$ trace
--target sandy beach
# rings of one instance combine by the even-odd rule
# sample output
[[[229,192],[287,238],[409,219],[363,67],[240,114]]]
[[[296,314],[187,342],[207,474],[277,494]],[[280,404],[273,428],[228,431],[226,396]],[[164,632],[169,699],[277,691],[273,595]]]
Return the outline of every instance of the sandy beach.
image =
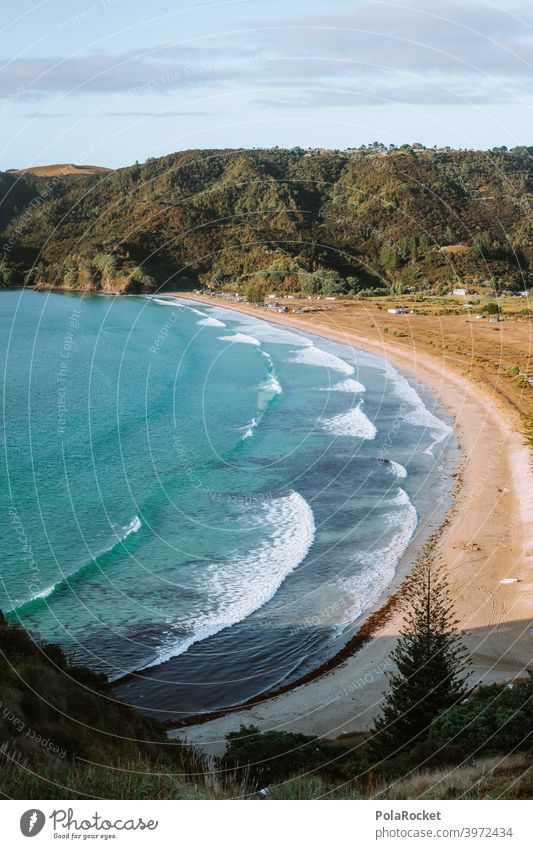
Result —
[[[270,313],[264,309],[176,292],[186,297],[248,313],[265,320],[289,325],[387,358],[405,373],[425,383],[453,418],[461,453],[453,502],[438,538],[437,553],[445,564],[463,638],[473,660],[472,682],[511,680],[524,675],[533,654],[531,612],[533,608],[533,484],[531,449],[524,444],[524,422],[532,416],[532,389],[519,389],[506,372],[509,365],[531,361],[531,322],[509,321],[493,326],[469,316],[391,316],[381,310],[360,303],[340,301],[304,315]],[[402,612],[396,610],[370,641],[330,673],[248,709],[232,712],[213,720],[170,732],[171,737],[185,738],[212,753],[223,751],[225,735],[243,724],[256,726],[261,730],[279,729],[333,738],[367,729],[379,709],[389,664],[388,657],[401,627]],[[410,548],[410,563],[417,553]]]

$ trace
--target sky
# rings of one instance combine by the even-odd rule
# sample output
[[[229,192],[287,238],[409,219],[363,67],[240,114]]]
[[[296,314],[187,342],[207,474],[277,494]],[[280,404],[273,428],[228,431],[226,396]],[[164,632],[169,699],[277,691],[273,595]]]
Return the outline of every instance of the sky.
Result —
[[[487,149],[496,146],[533,145],[533,4],[527,0],[409,0],[400,3],[377,0],[223,0],[219,2],[144,0],[3,0],[0,27],[0,169],[64,162],[118,167],[183,149],[202,148],[293,146],[342,149],[376,141]]]

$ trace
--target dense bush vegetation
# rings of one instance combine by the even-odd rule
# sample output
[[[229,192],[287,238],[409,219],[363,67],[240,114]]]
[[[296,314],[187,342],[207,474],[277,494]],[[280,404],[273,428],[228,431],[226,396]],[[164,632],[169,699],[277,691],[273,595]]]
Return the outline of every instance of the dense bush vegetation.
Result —
[[[256,789],[280,785],[273,798],[286,798],[285,785],[295,787],[295,780],[315,782],[314,789],[322,794],[336,791],[340,788],[347,792],[346,783],[361,796],[373,795],[379,785],[385,786],[409,775],[414,785],[422,771],[428,784],[430,776],[429,771],[442,770],[462,783],[461,773],[474,775],[479,757],[497,756],[500,764],[506,757],[525,752],[525,761],[520,761],[523,773],[527,773],[533,748],[533,675],[526,681],[518,681],[511,685],[480,686],[462,703],[440,713],[422,740],[384,760],[377,758],[372,735],[356,735],[357,739],[335,743],[288,732],[275,731],[260,733],[256,727],[248,726],[228,735],[226,753],[219,759],[219,768],[230,773],[237,782],[245,780]],[[393,791],[388,798],[395,798]]]
[[[518,682],[506,686],[494,685],[479,687],[465,703],[457,705],[440,714],[432,725],[429,738],[440,746],[452,744],[459,746],[466,756],[478,756],[482,754],[506,753],[533,748],[533,675],[525,682]]]
[[[29,267],[39,265],[32,281],[77,287],[150,288],[153,277],[158,285],[179,280],[240,287],[258,278],[260,285],[328,294],[383,288],[393,292],[449,288],[451,280],[486,284],[498,289],[528,288],[533,256],[530,206],[533,199],[533,161],[530,149],[479,151],[431,150],[417,145],[388,150],[379,145],[363,149],[343,151],[259,150],[196,150],[181,152],[109,173],[46,178],[30,174],[0,173],[0,235],[2,242],[0,285],[18,285]]]

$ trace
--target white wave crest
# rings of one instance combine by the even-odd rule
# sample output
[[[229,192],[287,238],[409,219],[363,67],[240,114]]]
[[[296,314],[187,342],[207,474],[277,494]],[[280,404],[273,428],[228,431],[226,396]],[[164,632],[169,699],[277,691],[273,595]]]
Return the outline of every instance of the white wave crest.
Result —
[[[351,393],[362,393],[366,391],[366,387],[361,383],[353,378],[347,378],[347,379],[329,387],[322,387],[320,391],[331,391]]]
[[[281,385],[278,380],[274,374],[270,374],[266,380],[260,385],[260,391],[267,393],[270,397],[274,395],[281,394],[283,390]]]
[[[183,305],[178,302],[174,300],[170,300],[158,298],[152,296],[148,296],[149,300],[153,301],[153,302],[161,305],[183,309],[185,305]]]
[[[360,406],[353,408],[347,412],[339,414],[322,422],[323,429],[337,436],[345,436],[356,437],[368,440],[373,440],[377,434],[377,430],[375,426],[362,410]]]
[[[390,470],[394,473],[397,478],[403,479],[407,478],[408,473],[404,466],[399,463],[395,461],[388,461]]]
[[[221,341],[225,341],[233,343],[239,343],[252,345],[259,346],[261,345],[260,341],[253,337],[245,334],[239,333],[229,336],[217,337]]]
[[[294,347],[312,347],[314,343],[308,338],[295,332],[288,331],[275,325],[270,324],[265,321],[252,322],[241,325],[241,330],[255,336],[263,343],[270,343],[286,345]]]
[[[318,348],[314,344],[300,350],[291,360],[291,362],[313,366],[322,366],[329,369],[341,372],[347,375],[352,375],[355,369],[348,363],[335,355]]]
[[[400,493],[394,503],[397,509],[385,516],[385,522],[395,530],[386,545],[381,548],[360,553],[356,557],[356,562],[364,569],[349,579],[339,579],[336,587],[351,598],[349,614],[341,624],[345,625],[354,621],[378,601],[380,596],[393,581],[397,567],[409,544],[417,527],[417,512],[406,493],[400,489]]]
[[[196,323],[199,325],[214,327],[226,327],[225,323],[215,318],[212,317],[208,317],[200,320]]]
[[[57,585],[58,584],[54,584],[34,594],[30,600],[30,601],[34,601],[38,599],[42,599],[47,597],[53,593]]]
[[[206,313],[195,308],[190,306],[188,303],[187,305],[185,305],[188,310],[194,313],[203,317],[206,317]]]
[[[256,414],[242,429],[244,433],[240,440],[248,439],[252,436],[255,429],[261,420],[273,398],[282,393],[283,389],[275,374],[273,359],[267,351],[261,351],[261,353],[266,359],[268,363],[268,375],[263,381],[259,383],[257,398],[257,410]]]
[[[137,515],[135,515],[131,522],[126,526],[122,529],[123,533],[121,540],[125,539],[132,533],[137,533],[140,529],[142,525],[141,521]]]
[[[403,416],[404,420],[413,425],[428,428],[434,441],[423,453],[431,453],[432,448],[447,437],[452,431],[452,427],[437,417],[427,408],[422,399],[404,376],[394,369],[391,365],[387,364],[387,378],[392,384],[398,397],[407,403],[412,409]]]
[[[300,493],[293,492],[288,495],[262,504],[261,512],[254,512],[254,522],[264,528],[265,536],[256,548],[242,555],[236,554],[230,559],[210,565],[204,575],[204,589],[210,609],[184,621],[172,623],[174,627],[190,633],[172,639],[162,646],[157,657],[150,665],[158,665],[186,651],[192,645],[212,635],[245,619],[272,599],[286,578],[305,558],[314,540],[315,526],[312,510]]]
[[[253,436],[253,432],[257,426],[257,419],[254,417],[241,429],[243,432],[241,439],[245,440]]]
[[[17,603],[13,609],[14,610],[41,599],[47,598],[59,589],[67,585],[69,581],[81,576],[89,570],[96,563],[98,558],[110,552],[117,546],[123,542],[130,534],[138,532],[143,525],[136,514],[129,524],[120,529],[120,531],[114,531],[115,535],[115,539],[106,547],[102,549],[89,560],[84,563],[69,575],[65,575],[48,587],[35,593],[31,598],[25,601]]]

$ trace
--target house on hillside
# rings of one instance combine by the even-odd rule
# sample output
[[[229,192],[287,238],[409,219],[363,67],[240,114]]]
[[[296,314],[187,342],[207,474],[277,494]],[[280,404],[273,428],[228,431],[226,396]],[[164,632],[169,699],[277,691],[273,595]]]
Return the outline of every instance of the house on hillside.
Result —
[[[468,294],[468,290],[465,288],[454,288],[452,291],[452,295],[457,296],[465,296]]]

